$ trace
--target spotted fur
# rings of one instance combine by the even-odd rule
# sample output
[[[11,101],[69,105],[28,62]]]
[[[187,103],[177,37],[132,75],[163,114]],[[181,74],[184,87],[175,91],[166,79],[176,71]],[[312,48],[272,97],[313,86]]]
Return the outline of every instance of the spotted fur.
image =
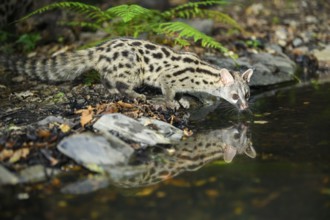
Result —
[[[176,93],[184,93],[205,92],[215,96],[220,97],[235,105],[242,110],[248,107],[247,101],[249,97],[249,89],[248,84],[253,72],[250,68],[244,74],[231,73],[226,69],[220,69],[199,59],[195,54],[189,53],[182,53],[176,52],[167,47],[142,40],[121,38],[112,40],[95,47],[74,52],[68,52],[59,54],[50,58],[27,58],[0,57],[0,64],[6,69],[35,78],[46,81],[59,81],[72,80],[76,78],[85,71],[93,69],[99,72],[103,83],[108,89],[111,94],[118,95],[124,95],[133,98],[145,99],[145,95],[134,92],[134,89],[143,85],[147,85],[160,88],[167,101],[168,106],[173,107],[174,98]]]

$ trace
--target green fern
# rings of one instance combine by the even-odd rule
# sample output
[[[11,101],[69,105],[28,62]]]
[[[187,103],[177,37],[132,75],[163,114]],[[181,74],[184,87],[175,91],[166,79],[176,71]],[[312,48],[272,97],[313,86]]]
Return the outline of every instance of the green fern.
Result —
[[[194,28],[189,25],[182,22],[169,22],[165,23],[161,23],[155,31],[159,33],[167,34],[168,35],[175,36],[176,34],[176,41],[181,43],[183,38],[192,38],[194,42],[196,42],[201,41],[201,45],[204,47],[214,48],[219,50],[224,53],[228,53],[228,49],[223,46],[212,38]],[[188,41],[184,41],[184,43],[188,44]]]
[[[176,15],[181,14],[179,13],[184,14],[199,13],[197,12],[201,9],[199,8],[205,6],[223,5],[228,4],[228,2],[223,0],[203,0],[205,1],[193,2],[189,2],[185,4],[180,5],[176,7],[166,11],[161,14],[164,14],[162,15],[170,18],[171,17],[176,17]]]
[[[113,14],[120,18],[126,23],[136,18],[146,17],[151,15],[153,14],[152,10],[147,9],[142,7],[138,5],[133,5],[135,4],[131,5],[122,5],[110,8],[111,9],[106,10],[106,13],[109,14]]]
[[[82,14],[86,15],[86,17],[91,18],[97,19],[98,18],[102,20],[111,19],[108,14],[103,11],[99,8],[95,6],[82,3],[78,2],[57,2],[59,3],[54,3],[43,7],[32,12],[21,19],[22,20],[26,19],[34,15],[39,14],[55,9],[68,9],[76,12]]]
[[[147,9],[135,4],[128,5],[124,4],[104,10],[94,6],[78,2],[62,2],[54,3],[39,9],[27,15],[23,19],[54,9],[67,9],[82,15],[86,20],[81,22],[73,21],[65,22],[65,24],[74,26],[87,27],[102,30],[106,32],[111,36],[129,36],[138,37],[141,33],[158,34],[162,34],[173,38],[177,44],[184,46],[190,45],[189,41],[200,42],[203,47],[208,47],[217,49],[224,53],[228,53],[228,49],[211,37],[184,23],[170,21],[176,18],[210,18],[217,22],[227,24],[236,29],[241,30],[239,24],[228,15],[216,10],[200,8],[210,6],[227,4],[227,1],[221,0],[203,0],[196,2],[189,2],[163,12]]]

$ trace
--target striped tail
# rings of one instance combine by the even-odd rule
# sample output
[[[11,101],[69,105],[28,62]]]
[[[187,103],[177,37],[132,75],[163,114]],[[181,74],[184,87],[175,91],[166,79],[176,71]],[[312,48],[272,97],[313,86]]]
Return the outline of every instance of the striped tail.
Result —
[[[22,75],[27,75],[32,78],[38,79],[44,81],[69,81],[74,79],[81,75],[84,72],[93,69],[94,62],[93,61],[93,49],[84,50],[73,52],[68,52],[59,54],[50,58],[40,58],[36,57],[30,58],[23,57],[5,56],[0,56],[0,66],[5,70],[16,73]]]

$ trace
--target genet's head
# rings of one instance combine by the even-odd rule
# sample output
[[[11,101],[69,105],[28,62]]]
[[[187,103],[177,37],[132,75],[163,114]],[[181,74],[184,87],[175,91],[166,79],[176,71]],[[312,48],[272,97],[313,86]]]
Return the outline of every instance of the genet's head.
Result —
[[[248,101],[250,97],[250,89],[248,85],[249,82],[253,73],[253,70],[251,69],[246,70],[243,74],[238,74],[240,73],[235,72],[232,74],[226,69],[221,69],[220,72],[220,81],[223,85],[216,91],[214,95],[216,95],[224,99],[235,106],[241,111],[248,109],[249,105],[248,106]]]

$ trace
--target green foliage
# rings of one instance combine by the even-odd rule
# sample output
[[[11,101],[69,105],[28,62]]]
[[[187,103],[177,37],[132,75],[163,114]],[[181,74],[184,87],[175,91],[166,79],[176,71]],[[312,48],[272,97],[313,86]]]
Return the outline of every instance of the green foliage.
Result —
[[[186,24],[182,22],[166,22],[168,23],[163,23],[159,24],[159,28],[157,32],[162,33],[169,35],[173,35],[177,34],[177,38],[175,40],[177,43],[187,45],[188,41],[184,41],[184,38],[189,38],[193,39],[194,42],[201,41],[201,45],[204,47],[208,47],[218,49],[223,53],[227,53],[229,51],[218,42],[216,41],[211,37],[205,34]]]
[[[218,49],[224,53],[229,51],[213,38],[182,22],[172,21],[178,18],[208,18],[228,25],[240,31],[241,29],[237,22],[228,15],[217,10],[205,9],[205,7],[227,4],[225,0],[202,0],[197,2],[190,2],[176,7],[163,12],[156,10],[150,10],[134,4],[128,5],[124,4],[104,10],[94,6],[78,2],[62,2],[54,3],[39,9],[21,19],[25,19],[33,15],[45,12],[56,8],[63,9],[67,9],[83,15],[84,21],[69,21],[64,24],[102,30],[108,33],[110,37],[117,36],[137,37],[142,33],[147,33],[150,35],[160,34],[174,39],[177,44],[184,46],[190,45],[190,40],[196,42],[200,42],[202,46]]]
[[[100,76],[98,72],[94,70],[90,71],[86,73],[85,74],[83,78],[84,80],[84,84],[89,86],[95,83],[96,82],[100,82]]]
[[[36,44],[41,38],[40,34],[36,33],[33,33],[29,34],[25,34],[21,35],[17,41],[16,41],[17,43],[22,45],[23,46],[23,50],[26,52],[32,51],[36,46]]]

